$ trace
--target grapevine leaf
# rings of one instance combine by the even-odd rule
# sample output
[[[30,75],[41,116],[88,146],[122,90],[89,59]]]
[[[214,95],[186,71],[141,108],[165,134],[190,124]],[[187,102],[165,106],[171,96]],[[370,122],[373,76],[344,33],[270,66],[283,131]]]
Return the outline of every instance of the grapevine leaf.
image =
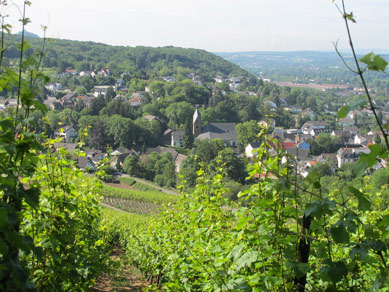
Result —
[[[356,21],[353,15],[353,12],[349,12],[351,13],[346,13],[344,14],[344,18],[348,19],[349,20],[354,23],[356,23]]]
[[[249,266],[258,259],[258,252],[256,251],[248,251],[239,258],[236,262],[236,269],[238,270],[244,267],[248,267]]]
[[[8,253],[9,249],[6,243],[2,240],[0,240],[0,254],[2,255],[6,255]],[[1,267],[0,269],[1,271]]]
[[[4,208],[0,208],[0,226],[3,226],[8,223],[8,219],[7,210]]]
[[[372,51],[361,58],[360,57],[360,62],[366,64],[368,69],[374,71],[380,71],[384,72],[387,66],[387,61],[380,56],[379,55],[375,55]]]
[[[241,256],[242,252],[243,249],[245,245],[244,244],[240,244],[240,245],[235,246],[231,251],[228,256],[230,258],[235,261],[237,259]]]
[[[363,246],[358,245],[354,247],[353,247],[350,253],[350,256],[353,260],[357,254],[360,258],[363,262],[368,254],[369,249]]]
[[[367,199],[365,195],[357,189],[351,186],[349,186],[349,189],[354,196],[358,199],[358,209],[361,211],[366,211],[370,210],[371,206],[371,202]]]
[[[358,96],[357,98],[353,100],[350,104],[344,106],[339,110],[337,114],[337,118],[340,119],[345,118],[349,112],[358,108],[364,108],[366,103],[366,101],[362,96]]]
[[[340,261],[338,262],[334,262],[330,267],[328,270],[328,276],[332,282],[336,283],[342,280],[342,278],[346,276],[348,272],[346,265],[342,262]]]
[[[312,203],[308,204],[305,213],[306,216],[310,216],[310,215],[318,219],[320,219],[323,214],[327,214],[331,216],[333,207],[335,205],[334,201],[332,201],[328,199],[325,199],[321,201],[313,201]]]
[[[337,224],[339,225],[331,226],[330,231],[330,233],[332,237],[336,243],[348,243],[349,241],[349,235],[344,225],[342,224]]]
[[[389,214],[388,214],[384,216],[380,222],[379,221],[378,227],[388,227],[389,225]]]
[[[345,118],[350,111],[352,109],[347,105],[344,106],[339,110],[337,114],[337,118],[340,119]]]

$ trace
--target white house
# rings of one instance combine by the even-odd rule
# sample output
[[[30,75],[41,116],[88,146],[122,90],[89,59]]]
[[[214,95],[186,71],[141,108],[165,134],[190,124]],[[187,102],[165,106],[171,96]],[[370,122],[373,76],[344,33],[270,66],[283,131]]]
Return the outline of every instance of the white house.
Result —
[[[256,156],[255,150],[256,151],[257,151],[261,145],[261,142],[250,142],[245,148],[245,156],[251,160]]]
[[[326,122],[314,121],[308,121],[302,126],[302,130],[303,134],[309,134],[312,130],[317,129],[326,129],[327,127]]]

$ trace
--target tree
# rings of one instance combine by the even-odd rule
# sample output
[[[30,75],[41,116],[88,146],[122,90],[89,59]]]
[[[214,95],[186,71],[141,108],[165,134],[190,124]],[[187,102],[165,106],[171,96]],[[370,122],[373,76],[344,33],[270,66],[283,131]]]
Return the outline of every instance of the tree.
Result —
[[[245,147],[246,147],[248,143],[258,141],[258,136],[260,129],[256,121],[252,120],[247,122],[237,124],[236,129],[238,136],[238,140],[239,146],[241,150]]]
[[[100,110],[102,110],[106,105],[107,104],[105,99],[103,95],[100,95],[98,96],[92,100],[91,106],[91,110],[93,115],[99,115]]]
[[[218,166],[222,166],[227,173],[229,177],[233,180],[243,184],[245,181],[248,174],[246,170],[246,166],[244,160],[241,158],[236,156],[232,148],[227,148],[219,151],[217,158],[213,159],[210,165],[210,170],[215,171]]]
[[[92,127],[88,136],[89,146],[92,148],[101,150],[105,150],[109,142],[110,142],[107,135],[107,130],[105,125],[103,121],[99,119]]]
[[[317,176],[317,178],[319,178],[323,176],[331,176],[332,174],[332,170],[330,165],[326,162],[318,162],[318,163],[310,168],[309,173],[311,175]]]
[[[192,148],[194,141],[192,124],[190,120],[188,118],[185,123],[184,132],[183,131],[182,142],[182,146],[187,149],[188,149]]]
[[[184,102],[180,102],[174,103],[170,105],[166,108],[165,113],[168,119],[169,119],[168,126],[173,129],[179,129],[185,124],[186,120],[191,119],[194,112],[194,110],[193,106],[189,103],[185,101]]]
[[[123,169],[125,172],[126,173],[133,176],[139,175],[141,173],[139,163],[138,158],[132,155],[130,155],[126,157],[123,164]]]
[[[214,139],[212,140],[206,139],[204,140],[197,140],[194,144],[195,147],[194,152],[197,156],[199,160],[200,161],[207,164],[208,163],[216,157],[221,150],[225,148],[223,141],[220,139]]]

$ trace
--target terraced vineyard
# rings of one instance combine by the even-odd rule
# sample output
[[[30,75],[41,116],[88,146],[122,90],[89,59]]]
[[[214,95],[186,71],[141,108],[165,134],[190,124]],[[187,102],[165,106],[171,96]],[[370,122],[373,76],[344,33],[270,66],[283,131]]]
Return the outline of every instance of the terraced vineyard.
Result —
[[[104,203],[125,211],[132,213],[143,214],[143,215],[150,214],[156,214],[161,206],[158,205],[154,203],[147,202],[134,200],[115,197],[104,196]]]
[[[165,205],[172,203],[177,202],[178,198],[177,196],[169,194],[156,190],[154,191],[150,186],[148,190],[138,190],[134,188],[128,187],[127,188],[113,187],[108,185],[104,185],[102,193],[104,198],[104,203],[112,206],[127,212],[141,214],[156,214]]]

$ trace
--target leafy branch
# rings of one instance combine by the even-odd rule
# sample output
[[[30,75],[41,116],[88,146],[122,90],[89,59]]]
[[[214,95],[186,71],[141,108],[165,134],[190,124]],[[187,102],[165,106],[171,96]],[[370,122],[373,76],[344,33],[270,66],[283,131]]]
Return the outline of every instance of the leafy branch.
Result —
[[[342,61],[348,69],[352,72],[356,73],[360,78],[369,103],[370,109],[373,113],[376,121],[384,138],[385,144],[388,151],[389,151],[389,146],[388,135],[384,128],[384,127],[377,115],[376,107],[375,106],[364,77],[364,73],[366,70],[379,71],[384,72],[388,63],[383,58],[378,55],[374,55],[372,52],[359,59],[359,61],[356,53],[352,38],[350,29],[349,22],[356,23],[353,13],[347,13],[344,0],[342,0],[342,4],[341,9],[337,4],[336,6],[340,13],[341,13],[345,23],[349,43],[352,53],[354,61],[356,66],[356,70],[351,69],[337,49],[337,43],[334,44],[336,52],[340,57]],[[366,64],[366,68],[361,68],[360,62]],[[345,116],[348,112],[343,110],[341,116]]]

